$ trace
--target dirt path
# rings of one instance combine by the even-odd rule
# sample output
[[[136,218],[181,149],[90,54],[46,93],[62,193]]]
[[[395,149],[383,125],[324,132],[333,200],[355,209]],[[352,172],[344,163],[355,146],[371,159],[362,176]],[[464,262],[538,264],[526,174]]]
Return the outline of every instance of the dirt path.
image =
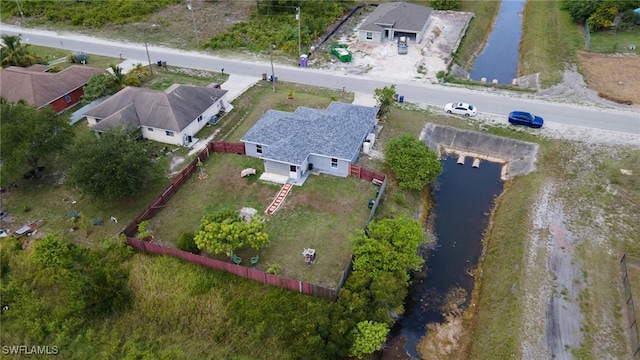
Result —
[[[524,296],[523,309],[524,325],[522,339],[522,353],[524,359],[573,359],[571,349],[579,347],[581,343],[581,312],[576,300],[582,288],[579,278],[582,271],[573,258],[575,254],[572,235],[566,228],[562,203],[558,199],[558,188],[552,184],[547,184],[543,188],[534,207],[533,214],[533,229],[528,242],[524,262],[527,276],[523,278],[523,288]]]

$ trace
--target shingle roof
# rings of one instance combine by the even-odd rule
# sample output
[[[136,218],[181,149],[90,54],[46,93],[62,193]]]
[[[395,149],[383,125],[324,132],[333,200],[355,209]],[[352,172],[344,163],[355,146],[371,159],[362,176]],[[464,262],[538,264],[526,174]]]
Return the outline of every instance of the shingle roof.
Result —
[[[23,100],[33,105],[37,108],[44,106],[86,84],[91,76],[105,72],[105,70],[77,65],[73,65],[57,73],[45,72],[42,66],[33,66],[29,68],[14,67],[10,67],[0,70],[0,95],[10,102],[15,102]]]
[[[326,110],[322,110],[300,107],[294,113],[274,110],[267,111],[259,121],[242,137],[241,141],[264,145],[262,156],[263,158],[301,166],[310,154],[314,154],[346,160],[350,160],[358,154],[363,140],[374,125],[378,108],[336,102],[332,102]]]
[[[84,115],[103,119],[97,124],[91,128],[98,131],[105,131],[112,127],[124,124],[130,127],[136,127],[145,126],[177,132],[181,132],[216,101],[225,94],[225,90],[196,86],[175,84],[166,90],[161,91],[132,87],[127,87],[115,94],[110,98],[85,113]]]
[[[377,7],[368,17],[358,30],[373,31],[380,32],[384,30],[384,27],[378,24],[383,24],[392,27],[396,30],[400,30],[417,32],[421,30],[426,22],[429,18],[433,9],[425,6],[403,2],[391,2],[389,3],[380,3]]]

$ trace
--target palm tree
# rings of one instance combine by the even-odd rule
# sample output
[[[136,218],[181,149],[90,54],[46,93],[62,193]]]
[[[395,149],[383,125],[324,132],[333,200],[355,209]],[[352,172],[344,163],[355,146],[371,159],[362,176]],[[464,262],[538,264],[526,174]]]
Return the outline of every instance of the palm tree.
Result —
[[[129,73],[132,74],[136,75],[139,79],[141,79],[148,76],[149,74],[149,70],[146,66],[141,63],[137,63],[130,71]]]
[[[42,60],[29,52],[27,48],[30,45],[21,43],[20,39],[20,35],[2,35],[1,38],[4,44],[0,48],[0,66],[4,67],[11,66],[27,67],[37,63],[42,62]]]
[[[123,88],[125,85],[126,76],[123,72],[123,68],[117,65],[116,65],[110,64],[112,65],[109,65],[110,72],[116,85],[118,90]]]

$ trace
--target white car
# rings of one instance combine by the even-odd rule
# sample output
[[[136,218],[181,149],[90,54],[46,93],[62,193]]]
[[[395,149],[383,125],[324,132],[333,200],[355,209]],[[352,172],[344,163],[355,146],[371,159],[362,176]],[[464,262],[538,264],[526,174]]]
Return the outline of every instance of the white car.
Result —
[[[472,105],[465,103],[459,102],[457,103],[449,103],[445,105],[444,109],[447,113],[451,114],[455,114],[467,116],[473,116],[477,115],[477,108]]]

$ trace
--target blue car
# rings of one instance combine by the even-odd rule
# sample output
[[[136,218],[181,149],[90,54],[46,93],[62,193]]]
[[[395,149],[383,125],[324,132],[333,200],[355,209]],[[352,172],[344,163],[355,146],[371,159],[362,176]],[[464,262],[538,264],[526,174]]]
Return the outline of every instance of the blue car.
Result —
[[[541,128],[544,122],[543,118],[535,115],[528,112],[520,111],[514,111],[509,114],[508,119],[509,123],[519,125],[523,125],[528,126],[534,128]]]

